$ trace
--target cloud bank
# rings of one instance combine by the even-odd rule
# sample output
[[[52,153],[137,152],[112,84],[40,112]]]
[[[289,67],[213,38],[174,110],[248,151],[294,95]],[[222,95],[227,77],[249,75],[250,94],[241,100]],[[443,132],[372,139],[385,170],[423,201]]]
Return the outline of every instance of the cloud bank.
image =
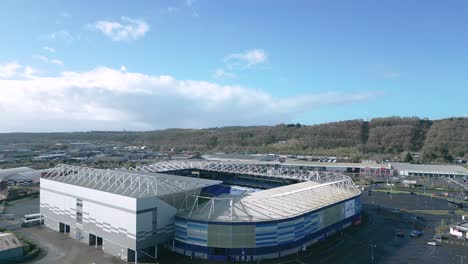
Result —
[[[0,65],[0,112],[1,132],[22,131],[75,131],[98,130],[149,130],[175,127],[188,128],[197,128],[232,125],[246,125],[275,124],[283,122],[289,122],[299,115],[322,106],[365,101],[373,98],[376,94],[363,92],[347,93],[334,92],[317,94],[306,94],[295,97],[280,98],[265,92],[239,86],[221,85],[212,82],[191,80],[179,80],[171,76],[156,76],[105,67],[97,67],[91,70],[82,72],[65,71],[56,76],[30,76],[23,78],[25,67],[18,65]]]
[[[63,66],[64,64],[63,62],[57,59],[53,59],[46,56],[41,55],[38,55],[34,56],[34,57],[42,61],[43,62],[52,64],[60,66]]]
[[[134,19],[127,17],[121,17],[121,21],[111,21],[103,20],[95,22],[91,27],[99,31],[114,41],[123,41],[136,40],[141,38],[150,30],[150,26],[146,21],[139,19]]]
[[[224,61],[229,69],[246,69],[256,65],[268,62],[268,54],[263,50],[259,49],[255,49],[253,50],[249,50],[242,53],[231,54],[225,57]]]

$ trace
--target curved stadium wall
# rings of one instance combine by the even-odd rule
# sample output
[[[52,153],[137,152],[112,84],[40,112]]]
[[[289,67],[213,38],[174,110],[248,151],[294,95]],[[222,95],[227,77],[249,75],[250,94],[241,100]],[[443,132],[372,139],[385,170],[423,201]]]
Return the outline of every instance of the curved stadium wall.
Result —
[[[360,194],[339,202],[325,206],[319,209],[304,213],[290,218],[266,221],[239,222],[219,221],[206,221],[192,218],[187,215],[177,215],[175,222],[175,233],[174,250],[179,253],[193,257],[214,260],[248,261],[263,259],[275,258],[295,253],[305,249],[309,246],[351,225],[360,223],[361,215],[361,199]]]

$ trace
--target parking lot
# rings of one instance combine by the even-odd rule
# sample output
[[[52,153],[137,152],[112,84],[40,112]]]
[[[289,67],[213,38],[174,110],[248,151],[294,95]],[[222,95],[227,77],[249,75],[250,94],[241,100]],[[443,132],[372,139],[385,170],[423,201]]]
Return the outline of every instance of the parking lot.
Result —
[[[2,214],[0,214],[0,228],[15,229],[20,227],[22,220],[24,215],[28,214],[39,213],[39,198],[26,198],[19,200],[15,201],[11,201]]]

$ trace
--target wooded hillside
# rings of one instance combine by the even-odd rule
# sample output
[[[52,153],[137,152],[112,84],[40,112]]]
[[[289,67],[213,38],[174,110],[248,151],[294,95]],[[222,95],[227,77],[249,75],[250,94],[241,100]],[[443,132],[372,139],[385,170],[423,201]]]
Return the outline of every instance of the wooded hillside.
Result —
[[[129,144],[147,145],[157,150],[168,150],[172,148],[179,150],[218,152],[236,152],[329,155],[363,157],[379,154],[391,156],[408,151],[422,151],[425,161],[440,160],[450,161],[453,157],[463,157],[468,158],[468,118],[452,118],[432,121],[427,119],[411,118],[390,117],[373,119],[369,122],[361,120],[354,120],[306,126],[299,124],[283,124],[274,126],[230,127],[199,129],[172,129],[144,132],[88,132],[66,133],[22,133],[0,134],[0,144],[16,142],[36,142],[70,140],[85,140],[115,142],[121,142]]]

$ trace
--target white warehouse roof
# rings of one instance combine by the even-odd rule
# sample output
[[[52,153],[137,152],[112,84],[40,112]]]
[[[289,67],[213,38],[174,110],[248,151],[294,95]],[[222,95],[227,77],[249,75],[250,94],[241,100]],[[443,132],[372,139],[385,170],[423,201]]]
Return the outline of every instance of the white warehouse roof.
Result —
[[[399,163],[391,163],[391,167],[395,170],[400,171],[406,171],[414,173],[420,173],[441,174],[455,174],[468,175],[468,169],[458,165],[437,165],[421,164]]]
[[[0,170],[0,181],[9,176],[15,175],[19,173],[22,173],[34,171],[34,169],[27,167],[17,167],[19,168],[1,169]]]

